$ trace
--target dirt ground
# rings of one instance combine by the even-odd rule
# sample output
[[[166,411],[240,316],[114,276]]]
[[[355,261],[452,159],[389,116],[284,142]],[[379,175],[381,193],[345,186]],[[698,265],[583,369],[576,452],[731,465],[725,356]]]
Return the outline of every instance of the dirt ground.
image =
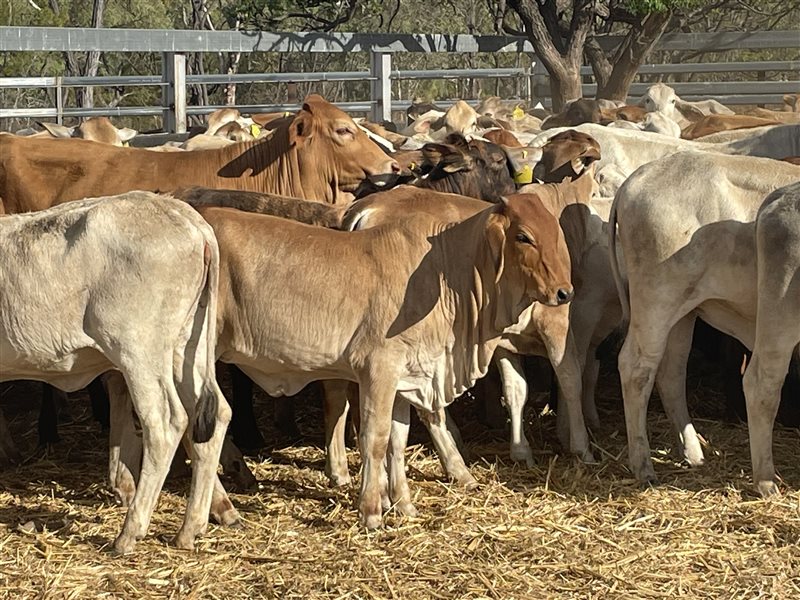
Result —
[[[657,398],[651,401],[649,430],[661,487],[640,489],[626,467],[625,431],[618,385],[612,366],[604,365],[598,397],[603,429],[592,434],[599,465],[583,465],[558,451],[553,413],[541,414],[542,402],[529,402],[525,425],[538,462],[532,470],[509,462],[506,430],[490,430],[475,419],[474,399],[459,400],[453,409],[471,455],[470,469],[481,485],[470,493],[446,482],[421,426],[414,427],[407,458],[412,495],[421,516],[411,519],[388,514],[385,529],[366,534],[357,526],[357,479],[350,489],[330,489],[323,473],[322,414],[317,394],[308,392],[297,403],[302,440],[291,444],[272,428],[272,400],[259,394],[256,407],[269,447],[248,462],[259,480],[258,490],[231,496],[243,518],[242,528],[211,527],[192,553],[175,549],[168,542],[180,526],[189,479],[168,479],[146,537],[131,556],[115,557],[108,551],[125,515],[106,490],[107,437],[92,419],[86,394],[73,394],[67,408],[72,421],[60,425],[61,442],[46,452],[35,448],[40,385],[22,382],[0,385],[0,402],[26,462],[0,471],[0,596],[11,598],[518,598],[800,598],[800,431],[776,427],[775,463],[784,480],[783,495],[765,502],[751,492],[747,426],[726,422],[718,382],[702,369],[694,369],[689,384],[690,411],[705,442],[706,466],[691,470],[671,458],[672,435]],[[350,450],[350,471],[357,474],[358,455]]]

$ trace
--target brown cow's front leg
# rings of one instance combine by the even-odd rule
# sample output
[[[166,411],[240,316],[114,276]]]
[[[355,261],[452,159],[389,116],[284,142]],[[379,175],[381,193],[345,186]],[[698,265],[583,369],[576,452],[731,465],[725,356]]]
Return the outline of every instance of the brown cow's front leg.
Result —
[[[359,505],[360,523],[368,529],[374,529],[380,526],[382,522],[381,497],[381,476],[385,476],[384,465],[392,422],[392,414],[397,378],[386,365],[371,365],[367,374],[359,383],[361,426],[359,437],[362,460],[362,475]]]

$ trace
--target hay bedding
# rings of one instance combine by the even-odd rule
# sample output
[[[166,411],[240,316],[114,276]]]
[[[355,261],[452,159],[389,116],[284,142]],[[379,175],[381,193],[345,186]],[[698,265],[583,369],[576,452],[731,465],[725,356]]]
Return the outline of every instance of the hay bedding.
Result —
[[[113,505],[102,483],[107,459],[105,437],[89,416],[88,401],[70,403],[74,423],[61,426],[62,442],[48,455],[34,454],[36,402],[27,398],[39,388],[18,383],[0,387],[0,401],[29,463],[0,473],[0,596],[12,598],[503,598],[800,598],[800,493],[791,490],[775,500],[763,501],[751,493],[747,427],[711,420],[723,410],[718,395],[694,381],[690,396],[691,408],[706,442],[707,467],[687,470],[670,458],[671,432],[656,400],[651,410],[650,431],[662,487],[641,491],[624,465],[626,450],[618,387],[606,373],[600,392],[600,410],[606,426],[594,439],[600,465],[585,466],[555,452],[554,416],[528,412],[528,433],[538,457],[532,470],[508,462],[506,436],[475,423],[469,400],[455,412],[474,460],[470,469],[482,486],[470,494],[443,481],[433,451],[418,443],[408,450],[409,477],[420,518],[402,519],[389,514],[386,529],[367,534],[357,526],[357,489],[330,490],[323,474],[321,411],[316,402],[303,402],[300,429],[309,437],[295,446],[277,445],[249,463],[261,483],[259,492],[231,495],[246,522],[240,530],[211,526],[195,552],[180,551],[166,544],[181,522],[188,479],[167,480],[148,535],[132,556],[114,557],[107,551],[123,520],[123,510]],[[799,431],[776,429],[775,461],[790,489],[800,489]],[[270,405],[261,397],[262,427],[274,441],[278,435],[270,429]],[[350,451],[350,472],[355,473],[359,459]],[[411,441],[425,440],[417,428]]]

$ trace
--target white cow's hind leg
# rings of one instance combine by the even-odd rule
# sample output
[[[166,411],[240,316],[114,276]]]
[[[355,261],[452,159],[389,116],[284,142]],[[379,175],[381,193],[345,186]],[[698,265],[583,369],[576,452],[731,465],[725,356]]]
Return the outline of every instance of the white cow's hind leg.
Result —
[[[523,415],[528,393],[528,387],[523,368],[521,357],[506,350],[498,348],[495,354],[503,385],[503,398],[510,415],[511,427],[510,458],[516,462],[523,462],[529,467],[533,467],[534,463],[532,451],[524,432],[524,424]]]
[[[345,430],[349,408],[349,399],[347,393],[349,382],[342,380],[329,380],[323,381],[324,395],[324,411],[326,446],[326,454],[325,473],[328,477],[333,487],[349,485],[351,481],[348,466],[345,441]]]
[[[218,386],[213,373],[211,373],[206,384],[207,388],[201,393],[213,395],[218,407],[213,436],[205,443],[191,443],[192,476],[187,506],[183,523],[175,538],[176,547],[192,550],[195,538],[205,532],[217,480],[217,468],[223,442],[231,416],[231,409]],[[193,385],[188,385],[180,396],[186,401],[195,399]],[[184,438],[191,438],[193,434],[193,411],[187,411],[191,416]]]
[[[454,438],[447,426],[448,418],[445,408],[433,413],[421,410],[416,411],[430,434],[445,475],[458,484],[468,489],[472,489],[477,486],[477,482],[468,470]]]
[[[687,364],[691,346],[696,317],[691,313],[676,323],[670,333],[656,378],[656,385],[664,408],[671,422],[676,435],[681,455],[691,466],[703,465],[704,460],[703,451],[697,434],[689,416],[686,395],[686,380]]]
[[[647,433],[647,409],[657,370],[663,351],[663,345],[657,346],[655,351],[651,345],[647,354],[640,346],[631,327],[621,350],[618,363],[622,386],[629,451],[630,466],[636,478],[641,482],[656,483],[657,480],[650,455],[650,448]]]
[[[104,376],[109,398],[110,421],[109,442],[109,485],[118,504],[124,507],[130,506],[136,491],[136,483],[140,474],[142,451],[142,439],[136,434],[131,400],[125,380],[120,371],[111,371]]]
[[[113,544],[118,553],[125,553],[132,550],[136,541],[143,538],[146,533],[159,494],[169,469],[170,463],[180,440],[188,424],[188,418],[174,385],[171,372],[166,368],[167,375],[155,380],[148,373],[147,368],[143,367],[129,375],[126,379],[133,404],[142,425],[143,439],[143,454],[141,471],[136,493],[126,515],[122,531]],[[163,363],[170,364],[172,359],[171,355]]]
[[[387,456],[389,484],[389,491],[392,503],[400,514],[406,516],[417,516],[417,511],[411,501],[411,495],[406,476],[404,455],[407,444],[410,422],[410,406],[405,400],[398,396],[395,400],[393,409],[391,433]]]
[[[754,484],[761,495],[765,497],[778,493],[778,488],[775,482],[775,472],[772,449],[773,428],[781,397],[781,389],[788,371],[793,347],[782,347],[775,339],[767,340],[757,339],[752,358],[744,376],[743,385],[745,393]]]

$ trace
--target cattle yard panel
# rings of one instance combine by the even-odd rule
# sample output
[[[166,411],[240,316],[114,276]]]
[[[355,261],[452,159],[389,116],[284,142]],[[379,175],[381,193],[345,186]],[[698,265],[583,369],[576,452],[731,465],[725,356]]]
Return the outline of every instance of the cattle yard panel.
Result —
[[[370,100],[339,103],[347,111],[368,113],[375,120],[391,120],[392,111],[406,108],[409,103],[392,99],[391,81],[423,79],[496,78],[518,78],[525,82],[525,95],[529,102],[536,96],[548,102],[549,88],[544,69],[536,62],[532,47],[526,39],[503,36],[321,33],[277,33],[267,32],[59,28],[37,27],[0,27],[0,51],[73,51],[154,52],[162,55],[162,76],[0,78],[0,88],[51,87],[56,89],[56,108],[9,109],[0,107],[0,118],[31,117],[55,117],[59,123],[64,117],[111,116],[161,116],[166,132],[186,131],[187,116],[210,113],[220,106],[186,106],[186,85],[253,82],[258,83],[349,81],[369,82]],[[185,58],[187,52],[370,52],[370,71],[319,73],[276,73],[217,75],[186,75]],[[662,37],[656,49],[710,52],[745,49],[800,48],[800,35],[795,31],[769,31],[690,34],[669,34]],[[524,53],[531,56],[531,68],[400,71],[392,69],[392,54],[403,52],[431,53],[500,52]],[[765,82],[677,82],[671,84],[682,97],[691,100],[712,96],[727,104],[780,103],[783,94],[800,92],[799,77],[789,81]],[[86,86],[161,86],[162,107],[125,107],[67,108],[63,106],[63,88]],[[657,64],[641,66],[639,75],[751,72],[799,72],[800,60],[715,63]],[[298,104],[238,106],[242,111],[274,111],[295,110]],[[601,46],[611,48],[620,38],[608,35],[600,40]],[[649,84],[634,83],[630,91],[632,96],[640,95]],[[584,95],[595,94],[596,84],[585,84]],[[591,76],[591,68],[583,67],[581,74]]]

